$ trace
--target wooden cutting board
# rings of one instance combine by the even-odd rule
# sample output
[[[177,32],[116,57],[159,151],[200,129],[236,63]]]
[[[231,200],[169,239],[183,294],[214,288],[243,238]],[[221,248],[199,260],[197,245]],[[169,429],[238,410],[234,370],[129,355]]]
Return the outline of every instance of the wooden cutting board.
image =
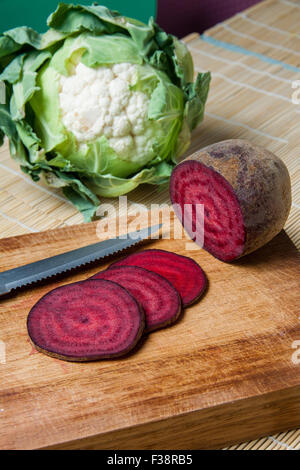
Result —
[[[208,291],[200,302],[186,310],[178,323],[170,328],[153,333],[145,338],[141,347],[127,358],[84,364],[63,362],[36,352],[30,344],[26,329],[26,318],[31,307],[42,295],[56,286],[86,278],[107,265],[108,261],[22,291],[0,301],[0,347],[5,345],[6,363],[0,363],[0,449],[72,448],[91,449],[194,449],[219,447],[300,425],[300,354],[294,348],[300,342],[299,295],[300,271],[297,250],[284,231],[263,248],[234,264],[224,264],[207,253],[184,240],[151,240],[134,249],[149,247],[165,249],[193,257],[206,271],[209,281]],[[97,224],[92,223],[35,234],[26,235],[0,240],[0,271],[14,267],[98,241]]]

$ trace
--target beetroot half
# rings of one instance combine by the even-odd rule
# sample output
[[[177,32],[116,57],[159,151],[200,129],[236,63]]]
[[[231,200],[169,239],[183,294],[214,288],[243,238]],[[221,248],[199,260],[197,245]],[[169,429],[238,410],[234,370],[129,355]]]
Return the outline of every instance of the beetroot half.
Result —
[[[197,228],[200,224],[196,210],[197,204],[204,204],[204,248],[213,255],[223,261],[231,261],[249,253],[264,245],[280,232],[286,222],[291,204],[291,188],[290,179],[287,168],[281,160],[269,151],[244,140],[237,139],[220,142],[207,147],[195,153],[176,166],[172,173],[170,183],[170,195],[174,210],[192,239],[196,241],[201,238],[197,232]],[[192,206],[191,216],[185,209],[188,205]]]
[[[94,279],[106,279],[118,283],[132,294],[142,307],[145,313],[146,325],[145,331],[149,332],[164,327],[173,323],[177,320],[181,312],[181,300],[177,291],[168,280],[156,273],[136,266],[116,266],[98,273],[91,278]]]
[[[137,343],[141,336],[144,329],[144,314],[142,309],[130,293],[118,284],[104,280],[87,280],[59,287],[49,292],[38,301],[30,311],[27,322],[29,336],[37,350],[53,357],[70,361],[90,361],[121,356],[129,352]]]
[[[155,249],[150,249],[135,253],[111,265],[112,267],[119,266],[136,266],[144,268],[154,272],[166,278],[175,288],[178,292],[181,298],[183,306],[189,305],[197,300],[202,294],[205,289],[207,282],[205,274],[198,264],[193,260],[187,257],[163,250]]]

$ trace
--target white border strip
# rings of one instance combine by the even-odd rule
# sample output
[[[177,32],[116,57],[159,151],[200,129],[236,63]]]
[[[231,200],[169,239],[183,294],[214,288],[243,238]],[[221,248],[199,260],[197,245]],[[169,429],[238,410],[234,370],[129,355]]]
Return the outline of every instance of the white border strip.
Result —
[[[266,137],[272,140],[277,141],[281,143],[288,144],[288,140],[273,136],[257,129],[255,129],[251,127],[246,124],[240,122],[234,121],[230,119],[224,118],[213,113],[207,112],[205,112],[205,116],[206,115],[220,121],[231,124],[235,126],[242,127],[264,137]]]
[[[287,83],[291,86],[292,81],[292,77],[291,79],[281,78],[283,77],[278,77],[275,75],[266,71],[264,71],[258,70],[253,67],[251,67],[241,62],[234,61],[220,57],[211,53],[209,53],[206,51],[200,50],[189,45],[187,45],[189,50],[193,52],[194,53],[200,53],[217,61],[220,61],[232,66],[238,66],[253,73],[268,77],[281,82]]]
[[[23,228],[32,232],[33,233],[37,233],[40,231],[38,230],[33,228],[23,223],[17,219],[10,216],[4,213],[0,210],[0,216],[1,216],[9,221],[17,224]]]
[[[272,47],[281,51],[285,51],[291,54],[295,55],[300,56],[300,52],[294,50],[289,48],[265,41],[256,38],[250,35],[237,31],[227,24],[221,23],[220,26],[234,34],[244,38],[249,39],[257,43],[257,44],[261,44],[265,46]]]

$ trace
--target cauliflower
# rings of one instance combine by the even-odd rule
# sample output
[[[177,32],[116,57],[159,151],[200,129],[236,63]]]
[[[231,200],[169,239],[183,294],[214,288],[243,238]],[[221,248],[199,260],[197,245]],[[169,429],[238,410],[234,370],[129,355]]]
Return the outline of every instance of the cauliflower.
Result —
[[[148,24],[129,18],[96,3],[88,6],[78,4],[60,3],[47,20],[49,28],[43,35],[27,27],[19,27],[0,34],[0,79],[6,86],[6,104],[0,104],[0,146],[6,134],[9,139],[11,155],[19,162],[23,170],[36,181],[42,177],[52,186],[61,187],[64,193],[84,215],[85,220],[91,220],[99,204],[98,196],[114,197],[128,193],[143,183],[164,184],[168,181],[179,156],[188,148],[192,131],[202,119],[210,81],[210,73],[197,74],[194,82],[193,60],[185,45],[175,37],[166,33],[151,19]]]
[[[148,111],[150,100],[146,93],[134,90],[134,86],[137,82],[141,72],[139,65],[128,63],[119,63],[114,65],[91,68],[79,62],[68,77],[60,76],[59,98],[62,117],[62,121],[66,129],[74,134],[78,142],[82,144],[95,140],[103,135],[107,138],[110,146],[121,159],[132,161],[141,161],[145,163],[153,158],[152,146],[155,142],[152,123],[147,121]]]

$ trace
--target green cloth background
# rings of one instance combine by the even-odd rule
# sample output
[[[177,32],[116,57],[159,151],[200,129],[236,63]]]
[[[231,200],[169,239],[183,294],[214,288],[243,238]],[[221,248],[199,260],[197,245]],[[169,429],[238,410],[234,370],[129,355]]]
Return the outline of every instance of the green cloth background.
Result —
[[[46,24],[46,20],[50,13],[56,9],[59,0],[42,0],[38,1],[24,0],[0,0],[0,33],[12,28],[19,26],[29,26],[42,33],[47,29]],[[150,16],[155,16],[156,10],[156,0],[130,0],[126,1],[118,0],[104,0],[97,3],[102,4],[113,10],[117,10],[123,15],[135,18],[147,23]],[[64,0],[64,3],[80,4],[84,4],[88,5],[93,3],[93,0],[72,1]]]

